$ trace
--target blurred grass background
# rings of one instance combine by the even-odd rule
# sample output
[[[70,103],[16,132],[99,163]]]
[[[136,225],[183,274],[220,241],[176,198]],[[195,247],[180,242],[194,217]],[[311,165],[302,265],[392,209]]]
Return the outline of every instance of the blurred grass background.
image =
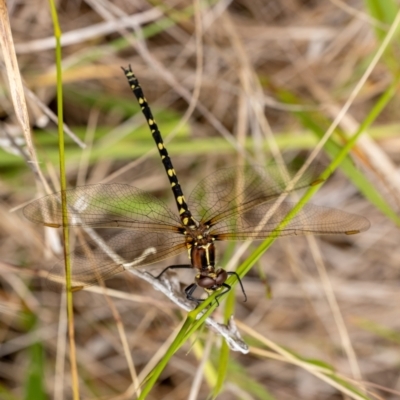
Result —
[[[305,160],[334,120],[371,63],[400,9],[395,1],[221,1],[201,2],[202,38],[196,37],[194,4],[187,1],[91,1],[59,1],[58,8],[63,47],[64,123],[87,146],[84,150],[71,138],[66,139],[67,178],[70,186],[102,182],[125,182],[157,195],[174,208],[168,182],[147,127],[119,66],[131,65],[142,86],[166,141],[186,197],[199,180],[221,167],[239,164],[250,158],[263,165],[282,154],[287,161]],[[317,248],[303,237],[277,240],[243,282],[249,299],[245,304],[238,290],[234,313],[240,329],[251,348],[250,354],[227,353],[219,336],[204,330],[171,359],[148,399],[204,399],[218,392],[218,399],[286,399],[399,398],[399,281],[400,235],[395,224],[399,203],[399,92],[394,90],[390,101],[352,150],[351,160],[324,185],[313,202],[364,215],[371,221],[371,229],[361,235],[317,238]],[[44,193],[29,168],[21,132],[14,113],[5,78],[1,81],[0,186],[0,287],[1,305],[0,334],[0,399],[58,399],[71,397],[69,364],[65,352],[65,318],[61,295],[46,290],[39,276],[60,258],[58,233],[35,226],[24,219],[18,207]],[[82,399],[133,399],[137,373],[140,381],[163,354],[185,314],[148,285],[125,273],[106,284],[115,291],[93,293],[86,291],[74,294],[77,355]],[[50,114],[56,110],[56,84],[53,27],[47,2],[34,0],[26,3],[8,2],[8,10],[21,75],[34,96],[27,96],[35,148],[42,170],[54,190],[58,190],[57,128]],[[397,32],[318,158],[327,162],[370,115],[372,108],[398,77],[399,39]],[[220,265],[225,266],[235,254],[235,247],[219,246]],[[181,124],[194,90],[201,90],[191,117]],[[199,41],[203,51],[201,83],[197,85]],[[131,353],[124,351],[118,331],[123,326]],[[185,255],[161,263],[160,267],[188,261]],[[194,273],[178,273],[182,282],[190,282]],[[335,370],[334,380],[326,382],[327,371]],[[214,314],[218,320],[225,313],[222,305]]]

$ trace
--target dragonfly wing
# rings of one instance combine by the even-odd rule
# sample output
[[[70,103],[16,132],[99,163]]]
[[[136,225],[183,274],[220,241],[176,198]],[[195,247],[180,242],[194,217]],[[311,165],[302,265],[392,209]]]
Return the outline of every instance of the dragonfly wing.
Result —
[[[286,175],[282,165],[274,164],[266,168],[260,167],[240,166],[222,169],[202,180],[194,189],[189,198],[189,203],[195,216],[198,219],[207,224],[213,225],[219,221],[234,215],[241,214],[262,203],[273,200],[283,193],[310,186],[316,181],[322,170],[321,164],[317,164],[306,171],[289,191],[287,185],[291,177],[295,175],[293,171],[289,171]]]
[[[71,269],[72,273],[71,277],[73,290],[78,290],[105,280],[119,273],[132,268],[139,268],[151,264],[180,253],[186,249],[185,240],[184,236],[168,232],[142,232],[131,230],[127,230],[114,236],[110,239],[106,241],[106,247],[93,239],[85,240],[85,244],[76,247],[73,253],[71,253]],[[48,277],[50,289],[51,288],[57,291],[65,284],[65,278],[64,261],[59,261],[50,271]]]
[[[369,221],[365,218],[361,216],[345,212],[340,210],[307,204],[288,222],[286,226],[277,231],[278,225],[284,220],[286,216],[296,205],[296,203],[282,202],[279,206],[275,206],[276,201],[271,201],[257,206],[246,212],[241,214],[237,213],[215,224],[212,228],[210,233],[216,236],[216,240],[244,240],[248,239],[257,240],[263,239],[269,236],[273,237],[312,234],[354,234],[368,229],[370,225]]]
[[[68,207],[68,225],[73,226],[85,226],[97,228],[112,227],[151,231],[177,230],[180,225],[179,218],[167,208],[165,204],[150,194],[128,185],[122,184],[98,184],[79,187],[65,191]],[[25,216],[33,222],[52,227],[62,227],[61,191],[34,201],[26,206],[23,211]]]

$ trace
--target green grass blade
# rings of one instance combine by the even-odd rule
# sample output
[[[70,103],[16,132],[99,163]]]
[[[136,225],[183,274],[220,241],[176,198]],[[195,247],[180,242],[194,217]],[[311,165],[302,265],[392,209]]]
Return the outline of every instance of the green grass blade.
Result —
[[[255,399],[264,400],[276,400],[276,398],[269,393],[265,386],[261,384],[249,376],[247,370],[239,364],[234,361],[232,361],[229,366],[229,371],[228,380],[242,389],[246,393],[253,396]]]
[[[223,390],[223,386],[225,382],[228,370],[229,365],[229,361],[230,349],[223,338],[220,339],[224,341],[218,351],[217,369],[217,380],[211,395],[212,399],[216,399],[219,393]],[[232,315],[234,315],[236,300],[235,291],[231,290],[228,294],[225,299],[224,308],[224,322],[227,323]],[[228,243],[228,245],[223,257],[221,261],[221,265],[227,265],[233,253],[236,246],[234,242]]]
[[[223,386],[225,382],[227,374],[229,363],[229,359],[230,351],[229,347],[222,338],[223,342],[219,350],[219,354],[218,363],[216,370],[218,371],[217,376],[217,380],[212,392],[212,399],[216,399],[223,389]],[[229,298],[230,296],[226,296]]]
[[[364,330],[373,333],[380,338],[387,340],[396,344],[396,345],[400,345],[400,333],[399,331],[385,326],[380,324],[375,321],[366,319],[357,319],[356,324]]]
[[[377,20],[386,24],[389,26],[393,23],[395,16],[398,10],[398,7],[395,1],[391,0],[387,0],[383,1],[379,0],[365,0],[366,7],[372,17],[373,17]],[[385,34],[385,32],[381,29],[377,30],[378,36],[382,41]]]
[[[3,400],[20,400],[20,397],[18,397],[12,393],[9,389],[2,384],[0,382],[0,398]]]
[[[396,224],[400,226],[400,219],[396,212],[375,187],[355,166],[348,154],[347,150],[342,153],[339,145],[330,138],[324,146],[325,151],[335,161],[331,163],[332,171],[340,165],[341,169],[352,182],[369,201]],[[373,122],[386,106],[395,93],[400,80],[400,73],[394,81],[384,93],[380,97],[363,122],[355,134],[349,139],[347,143],[342,149],[351,148],[354,146],[356,140],[362,132],[366,131]],[[302,121],[303,125],[310,129],[320,138],[324,135],[324,129],[315,122],[322,118],[313,116],[303,112],[298,112],[294,114]],[[290,103],[292,103],[297,100],[290,93],[281,93],[281,99]],[[323,174],[322,178],[327,179],[330,174]]]
[[[29,350],[30,356],[30,364],[28,368],[27,378],[25,387],[25,391],[24,400],[43,400],[47,399],[44,383],[44,362],[43,347],[41,343],[37,342],[32,345]]]
[[[60,179],[63,218],[63,232],[64,254],[66,278],[67,298],[67,314],[68,318],[69,350],[71,367],[73,396],[74,400],[79,400],[79,382],[78,378],[74,332],[73,297],[71,289],[71,267],[69,241],[68,218],[68,212],[66,194],[67,185],[66,178],[65,162],[64,141],[63,114],[62,65],[61,40],[62,33],[60,28],[56,6],[53,0],[50,0],[50,5],[56,43],[56,54],[57,88],[57,101],[58,123],[59,145],[59,157]]]
[[[366,7],[371,16],[388,27],[392,24],[398,11],[398,6],[394,0],[365,0]],[[398,27],[394,36],[395,39],[391,46],[387,48],[382,58],[391,71],[397,71],[398,67],[398,62],[397,49],[394,45],[398,46],[399,30]],[[383,27],[375,26],[375,34],[379,42],[383,42],[387,32]]]

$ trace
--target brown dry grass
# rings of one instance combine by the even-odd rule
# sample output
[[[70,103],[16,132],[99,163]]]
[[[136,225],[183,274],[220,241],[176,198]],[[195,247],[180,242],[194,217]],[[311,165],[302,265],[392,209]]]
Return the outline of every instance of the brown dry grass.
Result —
[[[61,2],[57,8],[64,37],[65,122],[101,155],[95,162],[77,162],[78,158],[67,159],[70,185],[107,181],[113,173],[113,182],[125,182],[171,200],[167,182],[158,157],[145,155],[141,160],[112,150],[142,119],[141,114],[126,126],[123,102],[134,103],[120,68],[131,63],[153,108],[172,109],[184,116],[191,102],[195,107],[189,118],[189,139],[175,139],[185,147],[174,147],[173,161],[186,193],[201,179],[223,165],[239,164],[243,157],[238,150],[247,137],[253,141],[248,153],[261,164],[272,154],[261,150],[259,143],[281,132],[291,132],[290,146],[280,146],[271,152],[293,158],[315,146],[300,144],[305,134],[292,109],[316,110],[333,121],[378,47],[373,28],[381,24],[369,16],[359,0],[347,5],[339,1],[222,1],[203,10],[202,42],[197,35],[190,1],[166,1],[157,9],[145,1],[88,2]],[[352,237],[318,238],[315,245],[302,238],[278,240],[259,263],[273,289],[273,299],[266,299],[266,287],[258,277],[257,268],[243,281],[249,300],[243,305],[239,291],[235,314],[240,326],[246,326],[303,357],[326,361],[342,375],[364,382],[365,386],[386,400],[399,398],[399,289],[400,235],[396,226],[364,198],[339,172],[322,188],[315,202],[367,216],[373,225],[369,231]],[[43,351],[45,387],[50,399],[70,398],[70,378],[68,362],[64,365],[65,317],[59,294],[49,292],[38,283],[37,274],[55,263],[58,236],[26,221],[20,212],[8,212],[36,196],[36,187],[32,173],[21,157],[0,165],[0,283],[1,311],[0,334],[0,389],[5,387],[4,398],[23,398],[35,359],[33,344],[39,343]],[[75,295],[76,336],[82,398],[115,399],[132,398],[130,392],[138,373],[139,379],[163,350],[186,315],[147,284],[126,275],[110,280],[108,297],[103,293],[81,292]],[[53,29],[47,1],[34,0],[24,3],[9,3],[9,13],[19,67],[26,85],[37,96],[27,98],[31,125],[54,132],[54,126],[39,102],[55,111],[55,73]],[[256,352],[249,355],[231,354],[231,367],[221,399],[260,399],[235,374],[253,380],[278,399],[332,399],[346,398],[332,387],[309,374],[305,369]],[[378,188],[395,207],[399,198],[396,165],[399,161],[399,139],[387,126],[397,123],[398,93],[376,123],[380,128],[372,139],[366,134],[352,155]],[[207,377],[196,387],[192,386],[203,355],[189,344],[172,359],[149,398],[167,400],[205,398],[211,390]],[[345,132],[353,132],[369,111],[378,95],[388,87],[393,77],[387,64],[380,62],[340,125]],[[21,136],[4,78],[1,100],[2,132],[0,139],[4,150],[9,150],[9,134],[17,141]],[[35,144],[45,176],[56,186],[57,165],[52,159],[53,149],[44,143]],[[141,38],[141,25],[159,28],[165,17],[175,22],[144,41],[132,38],[134,28]],[[203,150],[189,146],[198,139],[213,141],[221,136],[233,145]],[[302,101],[293,107],[280,102],[277,92],[287,89]],[[340,311],[329,300],[329,288],[321,263],[325,265]],[[217,345],[220,338],[204,333],[203,339]],[[201,49],[203,56],[201,82],[197,58]],[[148,139],[133,140],[129,143],[133,149]],[[120,103],[103,105],[107,99],[120,99]],[[135,16],[136,26],[126,20],[126,15]],[[101,127],[102,135],[91,138],[92,133]],[[116,174],[132,160],[134,165]],[[182,272],[181,280],[193,279]],[[200,88],[198,99],[190,97]],[[120,337],[127,339],[125,351]],[[92,98],[83,102],[83,93]],[[214,315],[220,318],[221,308]]]

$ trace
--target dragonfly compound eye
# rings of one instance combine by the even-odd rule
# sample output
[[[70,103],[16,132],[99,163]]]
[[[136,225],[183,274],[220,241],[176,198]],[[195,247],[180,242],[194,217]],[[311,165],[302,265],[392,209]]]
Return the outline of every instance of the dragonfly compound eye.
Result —
[[[225,270],[221,269],[217,270],[217,275],[215,279],[215,283],[219,286],[221,286],[227,280],[228,276],[227,272]]]
[[[196,279],[196,284],[197,282],[198,286],[204,289],[212,289],[217,286],[219,286],[214,278],[207,276],[200,276],[200,277]]]

